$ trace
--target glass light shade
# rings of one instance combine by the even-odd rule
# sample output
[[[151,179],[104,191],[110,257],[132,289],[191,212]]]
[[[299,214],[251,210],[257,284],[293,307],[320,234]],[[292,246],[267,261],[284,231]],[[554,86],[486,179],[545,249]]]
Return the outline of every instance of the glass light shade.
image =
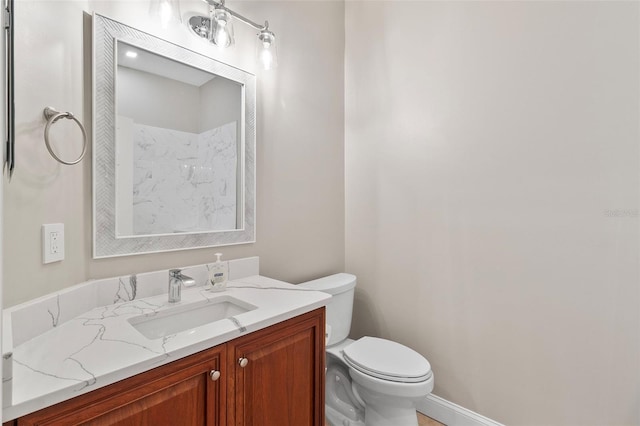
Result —
[[[233,45],[234,41],[234,36],[233,25],[231,19],[231,15],[223,9],[214,9],[211,14],[211,21],[212,29],[210,35],[210,41],[220,48],[223,49]]]
[[[159,20],[163,29],[167,29],[170,24],[180,24],[182,23],[179,0],[150,0],[149,15],[153,18]]]
[[[259,62],[263,69],[270,70],[277,66],[277,51],[275,43],[275,34],[267,29],[263,29],[258,35],[257,48],[257,57]]]

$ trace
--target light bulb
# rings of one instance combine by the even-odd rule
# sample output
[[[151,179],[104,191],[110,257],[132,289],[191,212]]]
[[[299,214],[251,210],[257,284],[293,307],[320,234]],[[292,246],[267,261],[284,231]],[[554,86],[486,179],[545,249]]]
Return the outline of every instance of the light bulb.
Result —
[[[230,44],[230,38],[228,33],[225,29],[224,26],[219,26],[216,30],[214,38],[214,42],[217,46],[221,48],[225,48],[229,46]]]
[[[260,61],[262,64],[264,69],[266,70],[270,70],[273,64],[273,55],[270,49],[269,50],[270,44],[271,43],[268,43],[264,42],[260,54]]]
[[[272,70],[277,64],[277,60],[275,42],[275,37],[274,33],[268,30],[267,23],[265,23],[265,28],[261,30],[258,36],[258,49],[257,53],[258,59],[264,70]]]
[[[215,36],[213,40],[216,45],[217,46],[222,48],[229,47],[229,34],[223,29],[218,29]]]
[[[211,15],[213,30],[212,38],[211,41],[222,49],[229,47],[233,42],[233,26],[231,25],[229,13],[222,9],[214,9]]]
[[[159,20],[162,28],[167,29],[170,23],[180,24],[182,21],[180,14],[180,9],[178,0],[151,0],[149,12],[152,17]]]
[[[162,2],[160,6],[160,19],[162,28],[164,29],[168,28],[168,25],[171,19],[172,13],[172,9],[171,5],[167,2]]]

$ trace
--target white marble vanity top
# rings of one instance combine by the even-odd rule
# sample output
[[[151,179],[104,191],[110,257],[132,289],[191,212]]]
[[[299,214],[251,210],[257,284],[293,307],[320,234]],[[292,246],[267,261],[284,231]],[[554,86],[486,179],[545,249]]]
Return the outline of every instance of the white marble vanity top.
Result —
[[[325,305],[330,295],[300,288],[294,285],[256,275],[230,281],[226,292],[212,293],[200,286],[182,289],[182,302],[169,304],[166,293],[93,308],[13,347],[13,374],[10,404],[3,409],[3,421],[7,421],[148,370],[304,313]],[[153,340],[147,339],[128,322],[129,318],[193,303],[210,303],[223,296],[230,296],[256,306],[256,309],[186,331]]]

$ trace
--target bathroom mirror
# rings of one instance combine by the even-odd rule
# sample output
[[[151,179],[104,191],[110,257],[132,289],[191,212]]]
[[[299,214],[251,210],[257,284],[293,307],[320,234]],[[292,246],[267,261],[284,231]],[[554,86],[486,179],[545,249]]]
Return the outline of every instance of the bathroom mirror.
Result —
[[[246,72],[99,15],[93,16],[93,179],[94,257],[98,258],[255,242],[255,76]]]

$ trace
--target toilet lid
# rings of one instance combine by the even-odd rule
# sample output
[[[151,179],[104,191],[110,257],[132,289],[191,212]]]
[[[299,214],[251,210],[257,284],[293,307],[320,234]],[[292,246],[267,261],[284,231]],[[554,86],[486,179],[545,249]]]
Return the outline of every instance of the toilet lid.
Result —
[[[421,355],[415,351],[399,343],[375,337],[364,337],[347,346],[343,351],[345,361],[352,367],[366,374],[387,380],[399,382],[420,382],[428,379],[431,375],[431,367],[428,361]]]

